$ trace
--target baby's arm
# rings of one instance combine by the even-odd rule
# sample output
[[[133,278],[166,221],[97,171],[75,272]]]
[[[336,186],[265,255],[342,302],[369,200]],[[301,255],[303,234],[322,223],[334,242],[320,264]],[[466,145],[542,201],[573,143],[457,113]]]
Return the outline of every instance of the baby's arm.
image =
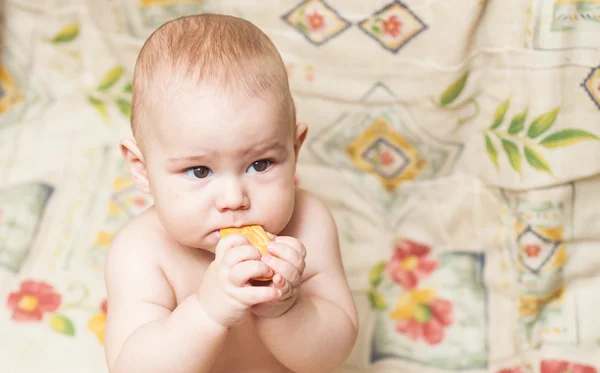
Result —
[[[307,194],[299,205],[300,211],[297,224],[299,233],[298,237],[305,245],[307,252],[306,261],[309,278],[301,285],[299,296],[294,306],[281,316],[274,318],[259,318],[256,322],[261,339],[278,360],[294,372],[305,373],[331,372],[344,362],[350,353],[357,337],[357,312],[345,276],[342,264],[336,227],[333,218],[325,205],[314,197]]]
[[[140,232],[127,231],[115,239],[108,253],[105,271],[108,300],[108,314],[105,345],[108,366],[111,373],[143,372],[148,373],[191,373],[208,372],[223,345],[228,329],[208,317],[198,301],[195,293],[177,306],[172,289],[159,266],[157,256],[152,254],[152,248],[142,244],[151,241]]]

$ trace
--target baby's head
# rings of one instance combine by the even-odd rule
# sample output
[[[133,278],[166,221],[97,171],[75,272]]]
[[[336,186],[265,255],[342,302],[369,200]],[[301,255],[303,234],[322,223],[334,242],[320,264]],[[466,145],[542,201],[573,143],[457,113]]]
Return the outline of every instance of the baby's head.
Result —
[[[294,106],[288,84],[286,69],[278,52],[267,36],[251,23],[235,17],[214,15],[199,15],[176,19],[162,26],[151,35],[140,52],[135,69],[133,83],[132,127],[135,140],[125,139],[121,141],[121,148],[139,190],[152,194],[159,219],[168,233],[183,245],[213,250],[219,238],[219,228],[252,224],[263,225],[267,231],[277,234],[287,225],[293,212],[295,195],[294,176],[298,152],[306,135],[306,125],[296,123]]]

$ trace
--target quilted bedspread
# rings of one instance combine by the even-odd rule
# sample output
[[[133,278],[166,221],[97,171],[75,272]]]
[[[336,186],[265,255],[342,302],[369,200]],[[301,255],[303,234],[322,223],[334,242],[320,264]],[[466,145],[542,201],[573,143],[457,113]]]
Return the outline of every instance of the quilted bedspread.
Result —
[[[254,22],[272,38],[285,60],[300,120],[309,124],[309,135],[301,153],[297,172],[302,187],[315,193],[329,205],[338,225],[346,273],[360,314],[360,332],[356,346],[340,372],[383,372],[596,373],[600,372],[600,22],[600,0],[83,0],[4,0],[2,6],[0,81],[0,373],[106,373],[103,344],[106,309],[103,267],[106,250],[118,229],[153,202],[135,190],[119,153],[118,139],[129,134],[132,68],[143,41],[160,24],[183,15],[206,12],[236,15]]]

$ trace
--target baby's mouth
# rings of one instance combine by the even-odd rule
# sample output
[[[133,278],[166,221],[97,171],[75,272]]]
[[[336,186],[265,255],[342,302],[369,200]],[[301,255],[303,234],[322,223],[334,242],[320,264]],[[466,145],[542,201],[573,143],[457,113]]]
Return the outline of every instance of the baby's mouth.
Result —
[[[220,237],[220,229],[218,229],[211,231],[208,235],[209,237],[216,236],[216,237]]]

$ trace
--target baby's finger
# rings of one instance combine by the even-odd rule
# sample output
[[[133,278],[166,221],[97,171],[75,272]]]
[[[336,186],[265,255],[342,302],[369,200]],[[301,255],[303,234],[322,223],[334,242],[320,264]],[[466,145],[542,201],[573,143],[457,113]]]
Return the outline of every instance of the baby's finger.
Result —
[[[300,284],[301,280],[301,275],[296,267],[290,263],[285,260],[275,257],[271,255],[265,255],[260,259],[269,266],[274,272],[279,274],[286,280],[292,284],[292,286],[296,286]]]
[[[267,247],[268,251],[274,256],[283,260],[289,263],[295,267],[300,274],[302,274],[304,270],[305,266],[305,261],[299,252],[286,244],[277,242],[270,242]]]
[[[281,296],[281,290],[273,287],[265,286],[247,286],[249,287],[237,288],[234,297],[247,306],[251,306],[256,304],[268,302],[276,299]]]
[[[302,242],[297,239],[293,237],[285,236],[277,236],[274,241],[278,243],[281,243],[289,246],[296,250],[304,259],[306,256],[306,249]]]
[[[292,288],[290,284],[288,282],[284,290],[282,290],[282,295],[278,298],[281,300],[285,300],[295,295],[297,291],[296,289]]]
[[[273,279],[275,287],[281,290],[282,294],[280,298],[282,300],[286,299],[293,295],[293,289],[290,283],[286,280],[280,275],[276,274]]]
[[[273,283],[273,284],[276,288],[283,289],[283,288],[287,282],[280,274],[275,274],[272,279]]]
[[[238,246],[246,245],[250,242],[241,234],[233,234],[223,238],[219,240],[215,250],[215,259],[219,262],[222,260],[226,252],[233,247]]]
[[[236,264],[229,272],[229,279],[234,286],[239,287],[243,286],[251,280],[249,279],[260,277],[273,277],[273,270],[264,263],[258,260],[249,260]]]
[[[250,245],[243,245],[234,247],[225,252],[222,262],[228,269],[239,263],[244,261],[251,260],[260,260],[261,255],[259,250],[254,247]]]

